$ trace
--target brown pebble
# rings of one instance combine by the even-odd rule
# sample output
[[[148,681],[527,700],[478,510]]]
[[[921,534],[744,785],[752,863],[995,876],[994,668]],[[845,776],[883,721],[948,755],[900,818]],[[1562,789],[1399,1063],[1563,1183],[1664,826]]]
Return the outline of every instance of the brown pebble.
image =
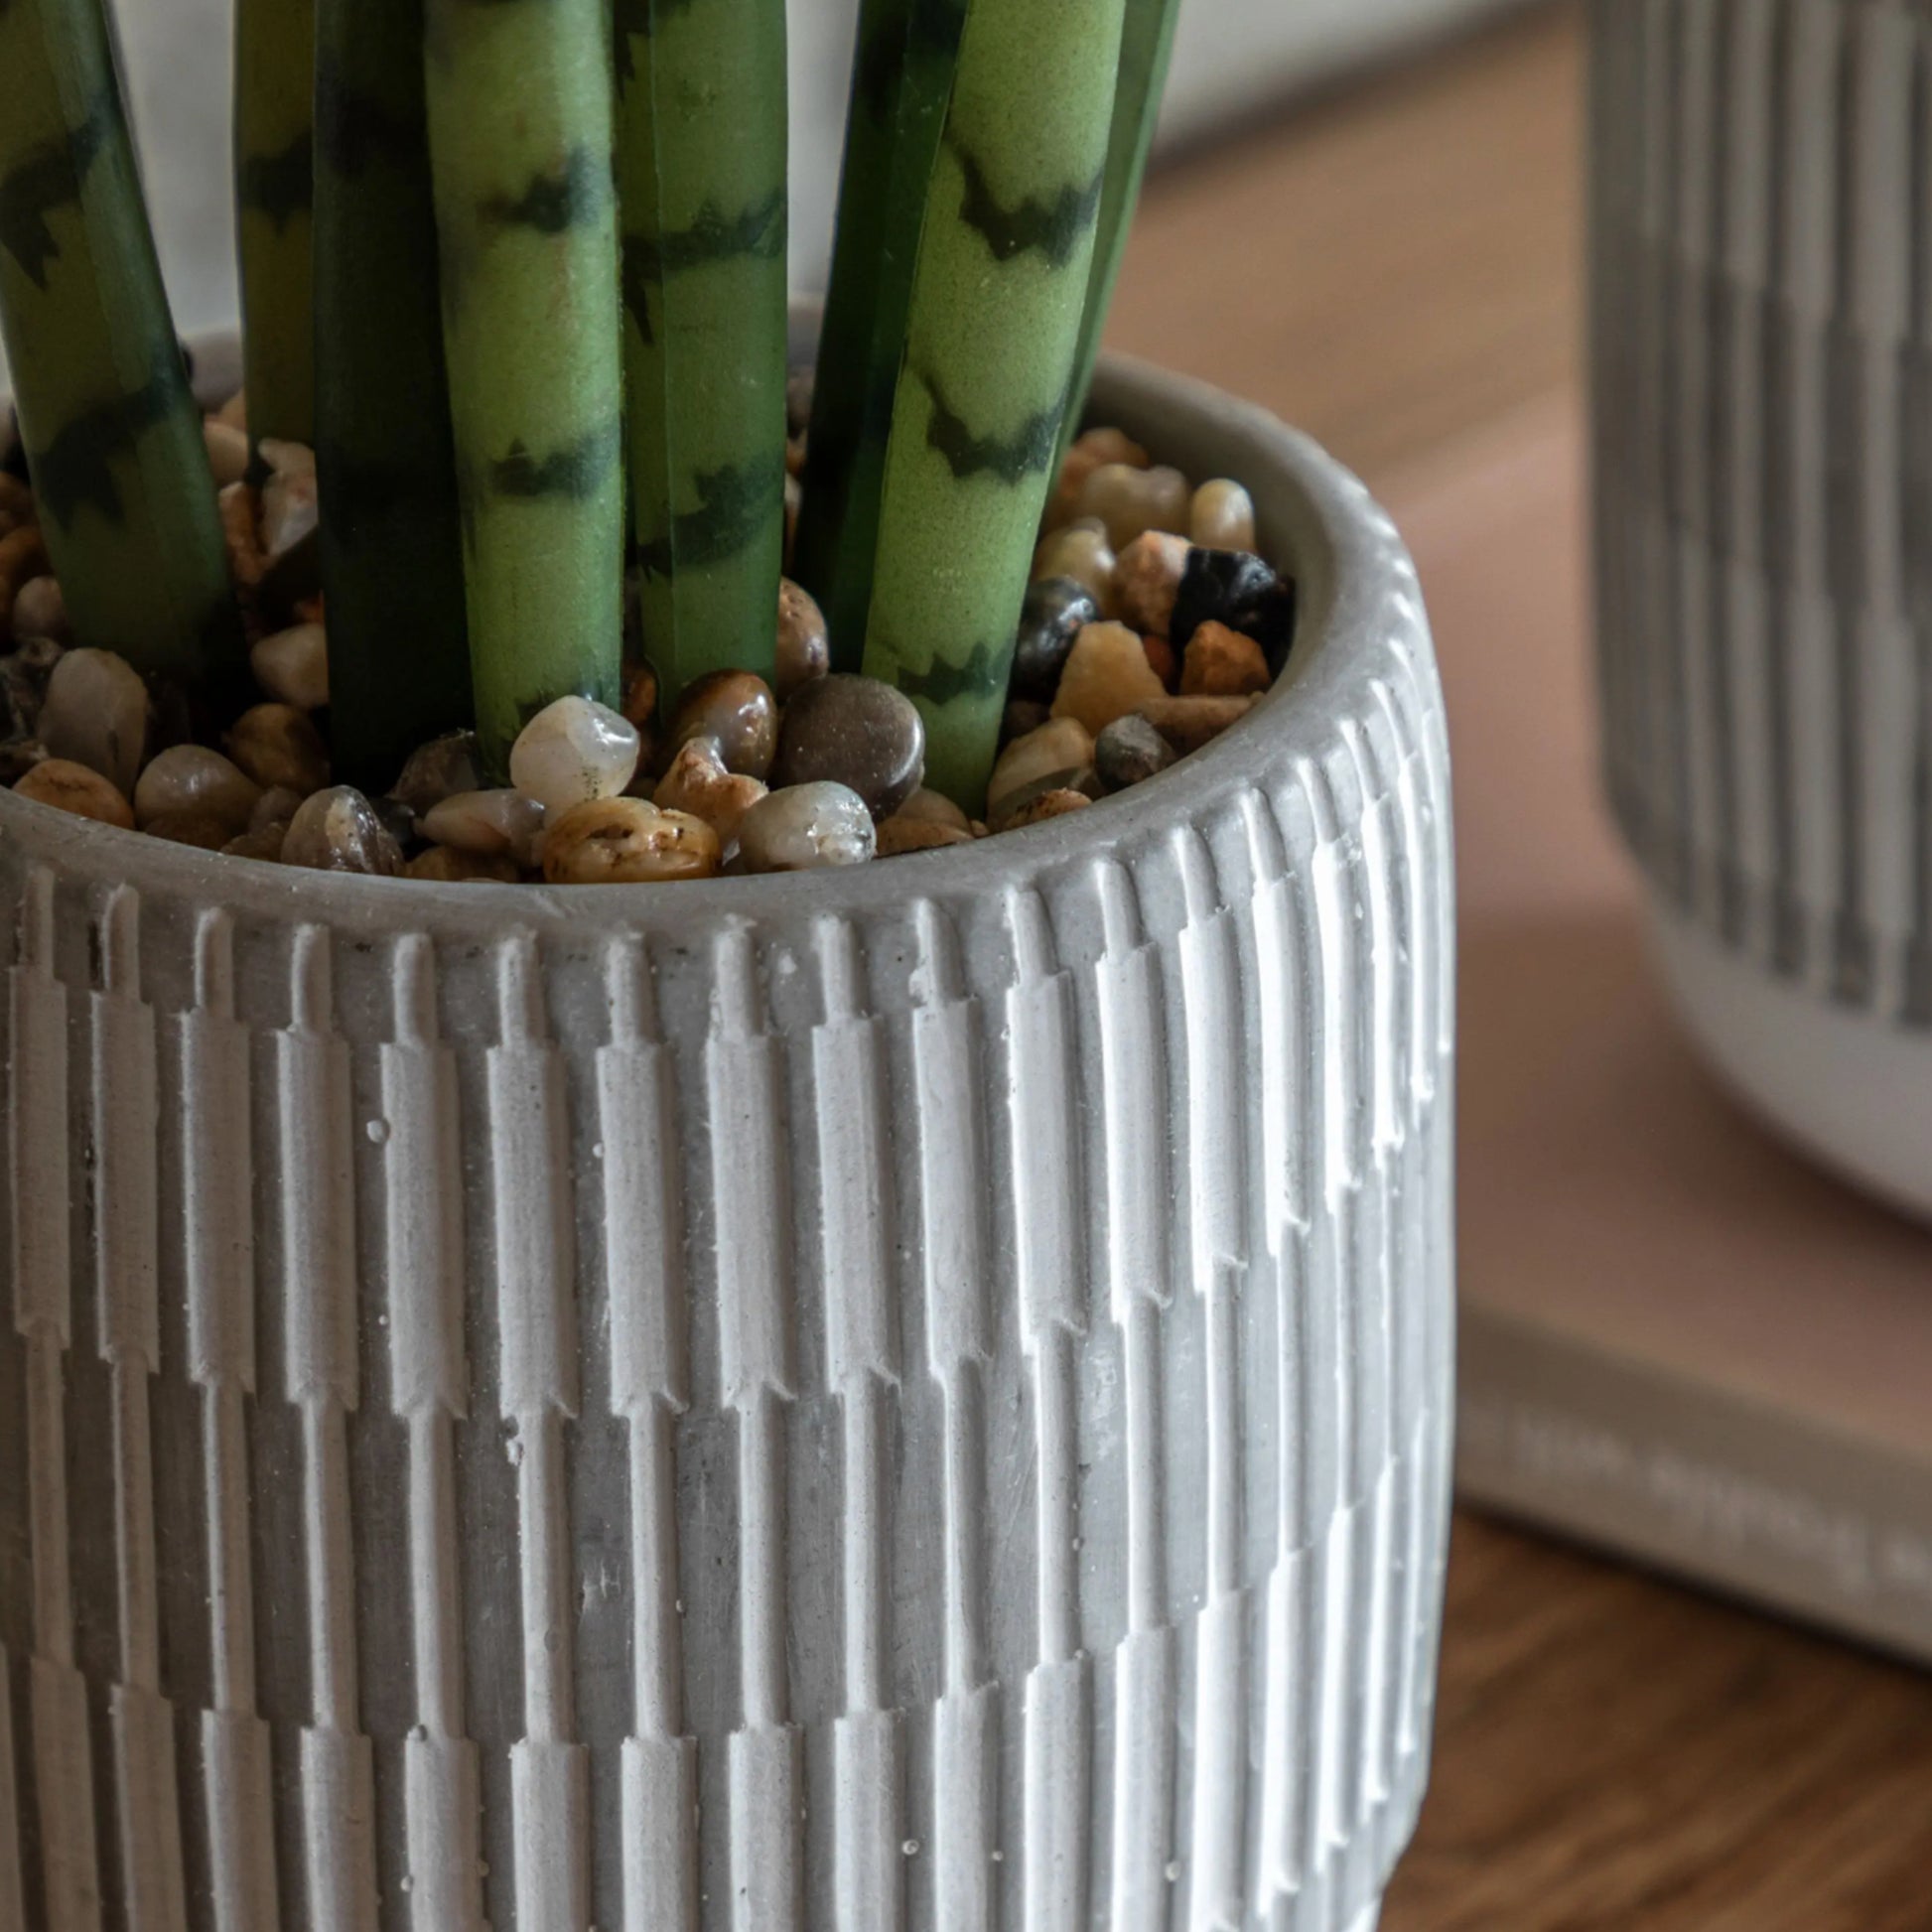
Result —
[[[988,808],[994,831],[1004,831],[1010,828],[1016,818],[1038,799],[1050,792],[1074,791],[1092,800],[1104,795],[1105,790],[1092,763],[1072,769],[1050,772],[1002,796],[996,805]]]
[[[1184,537],[1150,529],[1134,539],[1119,554],[1113,581],[1113,609],[1121,620],[1144,633],[1167,636],[1190,548]]]
[[[988,820],[997,824],[1013,798],[1050,778],[1052,787],[1065,783],[1069,776],[1092,764],[1094,738],[1077,718],[1058,718],[1009,745],[996,761],[988,783]]]
[[[204,421],[204,439],[211,473],[218,488],[242,481],[247,473],[250,461],[249,442],[245,431],[211,416]]]
[[[271,826],[285,827],[303,802],[303,795],[285,785],[263,791],[251,811],[247,829],[251,832],[261,831]]]
[[[146,821],[141,828],[147,834],[171,842],[215,852],[221,851],[237,834],[229,821],[211,811],[190,807],[161,813]]]
[[[515,864],[505,856],[469,853],[447,846],[432,846],[407,863],[404,875],[413,879],[446,883],[473,882],[516,883],[522,876]]]
[[[16,794],[69,813],[127,829],[133,828],[133,814],[127,798],[107,779],[87,766],[66,759],[48,758],[31,767],[13,786]]]
[[[66,647],[72,641],[72,631],[64,593],[58,580],[51,575],[41,574],[27,580],[16,593],[12,615],[13,631],[16,644],[45,640]]]
[[[543,874],[548,883],[562,885],[647,883],[702,879],[718,875],[723,848],[716,832],[702,820],[681,812],[665,811],[640,799],[621,797],[592,800],[573,808],[549,822],[544,843]]]
[[[1171,468],[1142,469],[1119,463],[1099,466],[1087,479],[1077,503],[1080,514],[1100,518],[1117,553],[1148,529],[1185,534],[1192,492],[1184,476]]]
[[[1106,464],[1123,464],[1145,469],[1150,461],[1148,452],[1118,429],[1102,427],[1086,431],[1069,447],[1047,511],[1046,525],[1049,529],[1070,522],[1078,512],[1078,503],[1085,483],[1094,470]]]
[[[1172,642],[1164,636],[1148,635],[1143,638],[1143,650],[1150,666],[1166,688],[1173,690],[1177,672],[1177,662]]]
[[[1117,559],[1103,527],[1097,520],[1079,521],[1046,537],[1035,550],[1031,576],[1034,582],[1063,577],[1081,585],[1104,605],[1109,598]]]
[[[270,863],[279,862],[287,831],[286,822],[279,822],[253,829],[234,837],[219,849],[224,855],[254,859]]]
[[[1149,662],[1140,635],[1120,623],[1110,622],[1085,626],[1068,657],[1052,707],[1054,718],[1076,717],[1090,734],[1096,734],[1115,719],[1138,709],[1149,700],[1167,695],[1165,686]]]
[[[922,820],[962,830],[968,829],[970,822],[964,811],[951,799],[938,791],[922,787],[913,792],[893,817],[901,820]]]
[[[877,820],[894,815],[924,779],[925,725],[912,701],[891,684],[866,676],[841,672],[814,679],[797,692],[784,709],[777,756],[769,771],[773,790],[822,781],[836,782],[857,791]]]
[[[1008,818],[1002,829],[1011,831],[1086,808],[1094,802],[1085,792],[1067,786],[1046,791],[1034,798]]]
[[[281,855],[284,864],[324,871],[394,877],[403,873],[402,852],[365,795],[353,787],[343,785],[321,790],[308,797],[288,825]]]
[[[673,721],[670,744],[672,751],[697,737],[715,740],[724,764],[731,771],[764,780],[770,772],[779,738],[779,710],[770,686],[750,671],[716,671],[697,678],[682,694]]]
[[[190,813],[210,818],[226,826],[222,842],[249,828],[253,812],[262,795],[260,787],[222,755],[205,746],[183,743],[170,747],[148,761],[133,789],[133,800],[137,821],[145,830],[156,819]]]
[[[217,501],[231,575],[237,585],[247,588],[259,585],[267,561],[263,553],[259,528],[259,502],[253,486],[244,482],[228,484],[219,491]]]
[[[1185,648],[1178,689],[1183,696],[1243,696],[1266,691],[1270,682],[1266,659],[1259,642],[1219,622],[1209,621],[1199,625]]]
[[[474,733],[466,730],[446,734],[418,747],[409,757],[389,794],[421,817],[449,796],[478,789],[481,783],[477,761],[477,741]]]
[[[784,704],[805,684],[829,672],[830,659],[827,623],[816,601],[802,588],[787,578],[780,581],[773,685],[779,704]]]
[[[768,791],[762,780],[726,770],[714,741],[702,738],[689,741],[679,748],[667,771],[651,794],[651,800],[659,809],[683,813],[705,820],[717,833],[722,844],[729,845],[736,839],[743,815]]]
[[[636,661],[624,666],[622,697],[620,708],[624,718],[641,732],[649,723],[655,711],[659,690],[656,674],[648,662]]]
[[[264,788],[285,786],[307,796],[328,784],[330,775],[327,750],[318,730],[306,712],[285,703],[269,702],[251,707],[237,719],[227,735],[226,748],[233,762]]]
[[[49,572],[50,562],[43,535],[38,524],[26,524],[0,538],[0,578],[15,594],[30,581]]]
[[[948,825],[899,813],[878,827],[876,857],[884,859],[915,852],[974,842],[968,827]]]
[[[1138,707],[1140,712],[1182,757],[1203,747],[1246,715],[1260,700],[1251,696],[1166,696]]]

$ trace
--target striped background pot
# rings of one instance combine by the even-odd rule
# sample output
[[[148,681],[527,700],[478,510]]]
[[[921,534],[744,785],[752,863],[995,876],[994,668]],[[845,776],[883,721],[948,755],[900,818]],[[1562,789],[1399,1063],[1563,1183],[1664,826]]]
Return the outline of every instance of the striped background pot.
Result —
[[[1252,481],[1268,545],[1300,572],[1307,615],[1293,680],[1207,753],[1131,795],[999,841],[844,873],[626,891],[430,885],[292,872],[125,835],[0,796],[9,1277],[0,1331],[0,1928],[5,1932],[589,1932],[1241,1927],[1365,1932],[1418,1810],[1428,1759],[1446,1529],[1450,1384],[1451,895],[1444,720],[1415,575],[1363,489],[1297,435],[1208,391],[1115,365],[1098,408],[1190,472]]]
[[[1932,15],[1888,0],[1598,0],[1591,6],[1593,339],[1598,651],[1605,768],[1616,815],[1649,880],[1663,966],[1684,1018],[1718,1067],[1766,1118],[1839,1169],[1910,1207],[1932,1214]]]

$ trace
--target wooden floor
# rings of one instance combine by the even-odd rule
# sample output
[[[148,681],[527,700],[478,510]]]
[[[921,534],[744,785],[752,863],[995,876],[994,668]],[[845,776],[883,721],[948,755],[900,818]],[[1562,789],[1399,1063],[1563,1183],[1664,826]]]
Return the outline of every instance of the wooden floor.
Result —
[[[1399,1874],[1383,1932],[1932,1932],[1932,1679],[1464,1513],[1456,1523],[1434,1783],[1418,1842]],[[1260,399],[1311,430],[1370,481],[1426,540],[1448,495],[1493,487],[1496,449],[1575,421],[1580,370],[1580,10],[1540,7],[1469,44],[1310,107],[1168,171],[1153,188],[1116,318],[1115,344]],[[1515,621],[1582,655],[1581,575],[1573,560],[1518,598]],[[1481,815],[1462,814],[1463,862],[1484,861],[1472,904],[1508,870]],[[1522,634],[1452,636],[1445,608],[1442,639],[1454,710],[1455,653],[1523,647]],[[1436,580],[1453,607],[1455,570]]]

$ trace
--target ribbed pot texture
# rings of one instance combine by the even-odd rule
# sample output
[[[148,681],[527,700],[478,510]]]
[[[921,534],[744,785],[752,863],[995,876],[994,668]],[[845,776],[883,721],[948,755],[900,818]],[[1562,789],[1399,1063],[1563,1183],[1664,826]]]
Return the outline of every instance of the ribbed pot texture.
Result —
[[[1137,791],[1018,835],[843,873],[635,890],[432,885],[294,873],[110,831],[0,795],[10,1277],[0,1354],[0,1932],[787,1932],[787,1928],[1367,1928],[1426,1780],[1447,1520],[1450,1395],[1451,880],[1444,719],[1415,573],[1383,514],[1308,441],[1211,392],[1115,364],[1096,407],[1193,474],[1250,481],[1268,548],[1302,579],[1303,638],[1287,684],[1211,750]]]
[[[1870,0],[1598,0],[1591,7],[1597,631],[1607,784],[1624,833],[1672,912],[1767,975],[1899,1030],[1932,1029],[1932,20],[1922,7]]]

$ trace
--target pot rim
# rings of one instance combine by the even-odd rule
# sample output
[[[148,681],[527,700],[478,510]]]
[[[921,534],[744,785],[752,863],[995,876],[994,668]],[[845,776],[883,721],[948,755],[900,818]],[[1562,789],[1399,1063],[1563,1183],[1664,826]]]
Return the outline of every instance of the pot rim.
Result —
[[[206,851],[96,822],[0,790],[0,837],[70,882],[110,886],[137,880],[145,892],[217,905],[244,919],[298,917],[346,929],[391,930],[400,920],[449,940],[481,940],[519,928],[697,928],[867,910],[923,897],[957,900],[1004,893],[1018,871],[1038,877],[1171,834],[1271,764],[1321,758],[1334,744],[1334,719],[1359,706],[1361,689],[1387,676],[1387,644],[1415,611],[1414,575],[1386,519],[1362,483],[1304,433],[1208,384],[1133,357],[1105,356],[1094,386],[1093,412],[1173,460],[1176,436],[1213,453],[1208,468],[1241,481],[1256,497],[1263,554],[1290,560],[1298,586],[1298,631],[1287,671],[1249,714],[1206,747],[1153,778],[1077,812],[976,842],[850,868],[693,882],[628,886],[421,881],[314,871]],[[237,366],[231,335],[192,344],[205,393]]]

